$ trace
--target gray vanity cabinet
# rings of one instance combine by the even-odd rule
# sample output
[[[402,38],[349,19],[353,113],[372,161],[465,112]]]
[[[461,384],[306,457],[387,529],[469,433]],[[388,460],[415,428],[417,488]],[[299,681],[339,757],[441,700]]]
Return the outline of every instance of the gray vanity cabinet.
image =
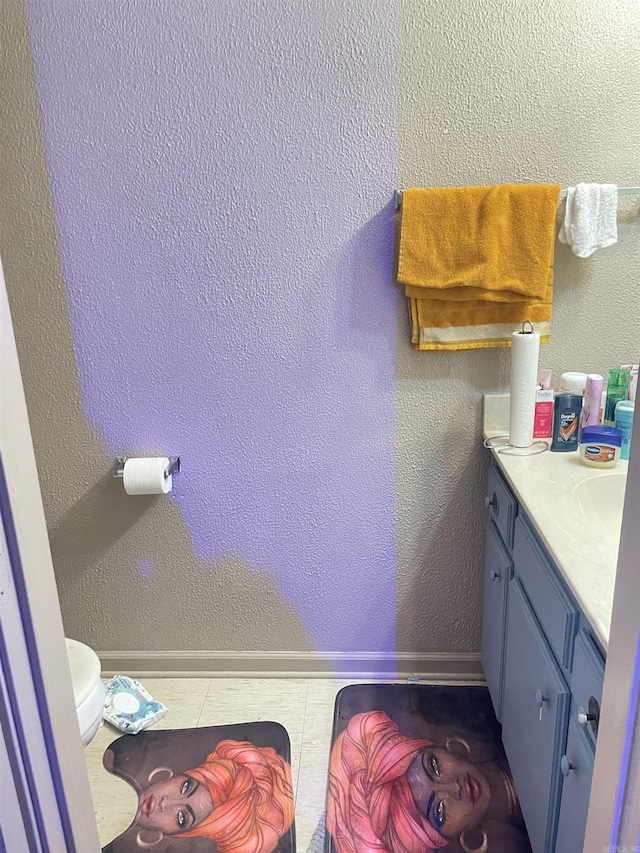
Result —
[[[534,853],[552,850],[551,843],[555,834],[555,804],[558,799],[560,782],[559,773],[560,757],[565,745],[564,736],[569,718],[570,696],[569,689],[548,647],[541,637],[538,623],[520,581],[515,576],[510,585],[507,610],[507,625],[502,713],[502,737]]]
[[[490,515],[486,533],[482,651],[482,662],[496,715],[502,726],[502,739],[511,768],[534,853],[582,853],[583,842],[595,749],[595,738],[604,671],[604,655],[593,631],[535,530],[494,463],[489,473],[486,503]]]
[[[482,640],[482,664],[492,698],[497,719],[501,720],[501,712],[506,620],[506,605],[509,583],[513,575],[513,565],[511,557],[517,503],[497,469],[493,467],[489,473],[487,495],[485,499],[485,505],[489,511],[490,518],[486,534],[483,613]]]
[[[588,743],[584,729],[573,716],[570,720],[566,749],[561,761],[561,772],[563,776],[562,798],[555,849],[559,853],[563,851],[581,853],[587,816],[594,761],[593,747]]]
[[[483,613],[482,644],[481,658],[485,676],[492,697],[497,720],[501,720],[503,671],[504,661],[503,657],[506,607],[506,597],[513,570],[513,565],[494,524],[490,522],[487,527],[486,536]]]
[[[571,680],[572,692],[572,708],[566,748],[561,760],[561,772],[563,779],[562,796],[556,844],[557,853],[564,851],[581,850],[586,822],[593,769],[598,715],[602,697],[604,663],[600,649],[587,629],[580,627],[575,643]]]

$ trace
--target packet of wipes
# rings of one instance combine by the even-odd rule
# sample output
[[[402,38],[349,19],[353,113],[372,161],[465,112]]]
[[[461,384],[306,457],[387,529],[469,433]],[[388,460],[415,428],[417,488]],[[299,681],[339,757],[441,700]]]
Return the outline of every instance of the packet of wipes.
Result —
[[[106,684],[107,691],[103,711],[103,718],[122,731],[128,734],[136,734],[159,720],[167,714],[168,708],[161,703],[154,700],[141,684],[137,680],[118,675]]]

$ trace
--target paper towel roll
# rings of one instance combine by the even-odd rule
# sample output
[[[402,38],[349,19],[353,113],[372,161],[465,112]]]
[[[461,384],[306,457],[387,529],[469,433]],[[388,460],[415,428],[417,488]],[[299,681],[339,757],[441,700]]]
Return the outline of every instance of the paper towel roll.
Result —
[[[540,335],[536,331],[529,332],[520,331],[512,333],[510,388],[509,443],[515,447],[529,447],[533,441],[533,435]]]
[[[155,457],[153,458],[131,458],[126,460],[124,464],[123,477],[124,488],[127,494],[132,495],[166,494],[172,490],[172,476],[165,477],[165,473],[168,469],[170,464],[169,459],[165,457]]]

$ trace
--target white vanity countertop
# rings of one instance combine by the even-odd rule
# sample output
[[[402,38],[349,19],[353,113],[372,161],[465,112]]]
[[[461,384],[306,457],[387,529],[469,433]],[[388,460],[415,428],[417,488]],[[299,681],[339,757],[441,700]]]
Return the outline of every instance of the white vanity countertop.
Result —
[[[626,473],[629,463],[621,459],[614,468],[599,470],[582,464],[578,452],[563,453],[546,451],[534,456],[515,456],[499,453],[497,447],[491,450],[495,460],[563,575],[605,649],[608,645],[617,561],[620,528],[606,529],[605,534],[587,522],[572,498],[573,490],[586,479],[606,476],[612,473]],[[484,438],[490,438],[502,433],[487,428]]]

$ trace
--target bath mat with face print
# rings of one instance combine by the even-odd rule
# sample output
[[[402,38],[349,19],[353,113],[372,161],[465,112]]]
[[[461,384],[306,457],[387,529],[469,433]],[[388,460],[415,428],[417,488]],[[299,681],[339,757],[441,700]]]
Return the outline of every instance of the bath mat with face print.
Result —
[[[291,776],[290,740],[285,729],[276,722],[251,722],[242,724],[179,730],[151,730],[118,738],[105,751],[103,762],[107,770],[127,781],[136,791],[138,797],[137,810],[128,829],[103,848],[103,853],[237,853],[295,853],[294,803]]]
[[[391,853],[444,851],[448,853],[531,853],[531,849],[487,688],[409,684],[359,684],[342,688],[336,699],[329,771],[325,833],[322,846],[324,853],[352,853],[359,849]]]

